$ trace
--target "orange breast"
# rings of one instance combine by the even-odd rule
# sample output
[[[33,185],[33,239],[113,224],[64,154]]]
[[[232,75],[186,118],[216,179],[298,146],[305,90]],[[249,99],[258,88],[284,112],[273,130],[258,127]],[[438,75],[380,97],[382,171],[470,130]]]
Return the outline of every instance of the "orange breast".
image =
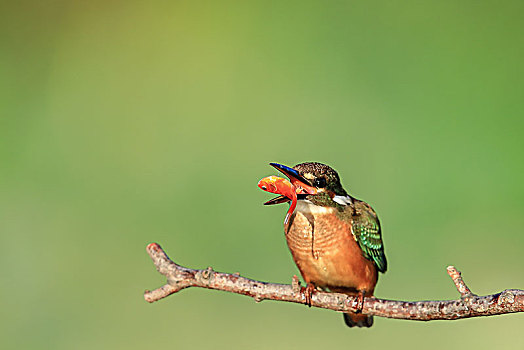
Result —
[[[350,223],[341,220],[336,214],[337,209],[317,206],[310,204],[299,203],[296,213],[292,218],[286,234],[287,242],[295,262],[306,282],[313,283],[317,286],[337,290],[341,288],[356,291],[366,290],[366,295],[372,295],[377,281],[377,270],[372,262],[364,258],[360,249],[351,232]]]

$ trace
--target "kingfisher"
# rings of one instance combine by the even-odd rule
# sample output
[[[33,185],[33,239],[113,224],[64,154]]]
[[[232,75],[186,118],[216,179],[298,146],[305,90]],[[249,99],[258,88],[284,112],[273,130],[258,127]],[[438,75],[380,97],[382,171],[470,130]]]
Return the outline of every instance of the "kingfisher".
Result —
[[[298,191],[296,207],[284,225],[285,236],[294,261],[307,285],[310,300],[311,294],[317,289],[357,296],[359,312],[355,313],[343,313],[344,321],[348,327],[372,327],[373,317],[361,313],[364,297],[372,297],[378,278],[378,272],[385,273],[387,269],[387,263],[379,220],[376,213],[369,204],[348,194],[341,184],[339,174],[328,165],[316,162],[307,162],[296,165],[292,168],[276,163],[269,164],[288,177]],[[288,202],[291,200],[283,195],[263,203],[267,205]]]

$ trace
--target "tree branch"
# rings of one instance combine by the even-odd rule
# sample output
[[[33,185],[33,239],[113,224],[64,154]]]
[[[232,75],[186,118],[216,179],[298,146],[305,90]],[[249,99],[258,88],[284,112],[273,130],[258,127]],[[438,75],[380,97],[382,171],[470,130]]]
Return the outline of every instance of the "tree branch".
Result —
[[[419,301],[413,302],[389,300],[373,298],[364,298],[363,314],[390,318],[426,321],[433,320],[447,320],[521,312],[524,312],[524,290],[505,290],[500,293],[484,296],[477,296],[473,294],[464,282],[458,270],[450,265],[447,270],[462,297],[457,300],[429,301]],[[210,267],[202,270],[196,270],[183,267],[171,261],[161,247],[157,243],[152,243],[147,246],[147,251],[159,272],[167,278],[167,284],[152,291],[145,291],[144,296],[145,300],[151,303],[159,300],[188,287],[198,287],[225,291],[249,296],[254,298],[257,303],[263,300],[275,300],[306,304],[306,297],[298,279],[295,275],[291,285],[262,282],[242,277],[238,273],[232,274],[216,272]],[[343,312],[357,312],[357,298],[343,294],[315,291],[311,299],[311,306]]]

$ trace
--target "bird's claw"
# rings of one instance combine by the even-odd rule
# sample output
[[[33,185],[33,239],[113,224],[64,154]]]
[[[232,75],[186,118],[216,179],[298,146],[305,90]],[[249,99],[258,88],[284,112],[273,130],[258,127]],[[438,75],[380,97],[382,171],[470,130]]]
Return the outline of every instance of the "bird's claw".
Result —
[[[311,283],[307,283],[306,287],[304,288],[303,286],[301,289],[301,293],[303,293],[305,300],[307,306],[311,307],[311,303],[312,295],[313,293],[316,289],[315,285]]]
[[[356,303],[356,309],[357,307],[356,313],[362,313],[362,312],[364,305],[364,297],[365,291],[359,291],[357,296]]]

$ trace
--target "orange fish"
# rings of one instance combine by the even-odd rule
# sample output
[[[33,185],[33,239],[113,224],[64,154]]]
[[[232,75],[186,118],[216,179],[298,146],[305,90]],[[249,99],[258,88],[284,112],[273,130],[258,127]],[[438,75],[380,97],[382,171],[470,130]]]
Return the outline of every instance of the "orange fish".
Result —
[[[286,197],[287,199],[291,200],[290,206],[285,218],[284,224],[287,225],[289,218],[294,211],[296,207],[297,203],[297,189],[291,182],[286,179],[276,176],[269,176],[262,179],[258,182],[258,187],[265,191],[272,193],[279,194]]]

